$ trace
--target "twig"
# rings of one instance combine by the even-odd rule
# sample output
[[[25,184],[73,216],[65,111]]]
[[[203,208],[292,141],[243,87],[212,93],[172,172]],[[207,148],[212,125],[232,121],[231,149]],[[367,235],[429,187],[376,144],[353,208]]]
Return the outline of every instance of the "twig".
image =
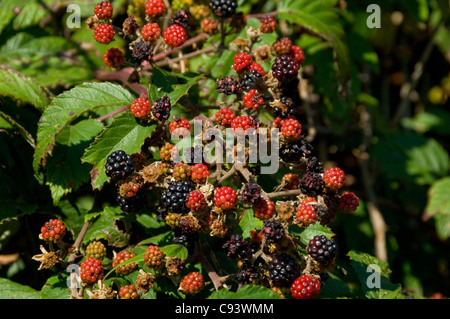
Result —
[[[119,113],[125,111],[130,108],[130,105],[128,105],[113,111],[109,113],[97,118],[97,120],[101,122],[108,118],[112,118],[113,117]]]
[[[189,53],[182,56],[167,60],[161,61],[159,61],[155,63],[156,65],[161,67],[162,66],[169,65],[173,63],[176,63],[180,61],[184,60],[203,54],[213,52],[217,50],[215,47],[210,47],[206,48]]]
[[[187,40],[180,46],[175,48],[171,48],[163,52],[161,52],[153,56],[153,61],[157,62],[155,61],[161,60],[165,58],[171,54],[183,49],[196,43],[204,40],[209,36],[205,33],[201,33],[196,36],[192,38]]]
[[[296,196],[297,196],[303,193],[302,192],[300,189],[297,189],[293,190],[279,191],[275,192],[267,193],[268,198],[270,199],[283,197]]]
[[[268,16],[274,16],[278,15],[278,11],[274,11],[266,13],[249,14],[245,16],[248,18],[256,18],[260,19],[265,17]]]
[[[223,279],[227,277],[221,277],[217,274],[208,261],[205,256],[202,249],[200,240],[198,239],[196,242],[196,249],[198,253],[197,257],[200,261],[202,265],[206,270],[208,274],[212,281],[216,291],[217,291],[223,287]]]

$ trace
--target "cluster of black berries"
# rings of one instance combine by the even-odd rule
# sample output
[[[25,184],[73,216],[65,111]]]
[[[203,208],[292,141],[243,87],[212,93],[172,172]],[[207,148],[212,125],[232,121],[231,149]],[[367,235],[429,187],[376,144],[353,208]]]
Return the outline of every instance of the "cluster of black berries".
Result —
[[[170,184],[166,191],[162,194],[161,199],[162,204],[167,210],[169,212],[182,214],[187,213],[190,211],[186,204],[186,200],[188,195],[191,191],[195,189],[194,184],[189,181],[175,181]]]
[[[286,163],[290,163],[299,162],[302,157],[308,158],[312,156],[314,152],[314,149],[311,144],[307,142],[303,137],[299,139],[291,142],[285,143],[280,145],[279,154],[280,158]]]
[[[216,89],[218,93],[222,93],[226,95],[238,94],[241,90],[242,86],[240,82],[235,76],[232,75],[228,77],[226,76],[221,78],[216,81]]]
[[[227,257],[228,257],[232,259],[244,259],[248,257],[249,247],[248,243],[239,235],[232,235],[231,238],[221,247],[226,251]]]
[[[264,91],[264,87],[265,85],[263,77],[260,73],[255,70],[250,70],[250,71],[244,74],[242,79],[240,83],[244,91],[250,91],[251,89],[255,89],[258,91]]]
[[[285,237],[286,232],[282,224],[278,221],[274,219],[271,219],[264,222],[264,225],[262,230],[264,235],[266,239],[269,243],[276,243],[278,242]]]
[[[261,186],[260,186],[256,183],[246,183],[241,193],[241,201],[246,203],[255,204],[261,199]]]
[[[323,235],[317,235],[310,241],[307,250],[309,255],[314,259],[320,263],[326,265],[332,261],[335,257],[337,252],[336,244],[333,239],[329,239]]]
[[[225,18],[230,17],[234,15],[236,11],[237,7],[237,1],[235,0],[211,0],[209,4],[209,7],[215,16]]]
[[[289,287],[295,279],[299,277],[301,273],[299,265],[294,258],[289,255],[285,254],[280,254],[273,258],[269,265],[269,275],[273,285],[279,287]]]
[[[156,99],[154,106],[152,108],[152,112],[155,117],[159,120],[161,121],[165,121],[169,118],[171,109],[171,104],[169,96],[165,95],[163,97]]]

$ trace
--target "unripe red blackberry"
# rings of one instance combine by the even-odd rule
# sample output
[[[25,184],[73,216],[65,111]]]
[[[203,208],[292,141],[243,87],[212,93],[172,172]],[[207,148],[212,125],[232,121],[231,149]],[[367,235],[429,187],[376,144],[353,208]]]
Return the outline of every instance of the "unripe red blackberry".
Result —
[[[117,274],[121,274],[126,275],[134,271],[137,266],[136,262],[132,262],[125,265],[121,265],[121,264],[126,262],[130,259],[136,256],[135,255],[135,254],[129,251],[122,251],[117,254],[113,260],[113,267],[114,267],[118,266],[115,271]]]
[[[165,121],[169,118],[171,109],[171,104],[170,99],[168,95],[164,95],[163,97],[157,98],[154,104],[153,103],[152,111],[153,115],[160,121]]]
[[[300,267],[294,258],[286,254],[282,254],[274,257],[271,261],[269,265],[269,275],[273,286],[284,287],[289,287],[298,276],[300,276]]]
[[[264,222],[264,225],[262,230],[266,239],[269,243],[276,243],[278,242],[285,237],[286,232],[282,224],[274,219],[271,219]]]
[[[270,199],[260,199],[253,207],[254,215],[256,218],[263,219],[267,219],[271,218],[274,212],[275,205],[274,204]]]
[[[97,42],[104,44],[108,44],[113,40],[114,36],[115,35],[113,26],[108,24],[99,24],[96,28],[94,32],[94,37]]]
[[[135,286],[133,285],[128,285],[120,287],[119,291],[119,295],[120,299],[139,299],[139,295]]]
[[[163,0],[147,0],[147,1],[145,5],[145,13],[151,18],[156,18],[160,16],[164,15],[165,11],[166,11],[165,4]]]
[[[181,290],[185,293],[188,294],[196,294],[200,292],[204,287],[205,285],[203,277],[199,272],[191,272],[182,278],[180,285]]]
[[[85,252],[86,258],[94,258],[99,260],[103,260],[107,253],[106,248],[103,243],[99,241],[94,241],[96,242],[91,242],[86,248]]]
[[[297,209],[296,213],[296,217],[298,224],[302,227],[306,227],[309,225],[313,224],[318,220],[318,216],[316,212],[316,210],[313,206],[304,204],[301,204]]]
[[[243,259],[248,257],[248,255],[249,249],[248,251],[249,246],[248,244],[242,236],[238,235],[232,235],[231,237],[222,247],[225,251],[228,257],[232,259]]]
[[[334,259],[336,255],[337,251],[336,244],[333,239],[329,239],[324,235],[318,235],[309,241],[307,249],[308,254],[314,259],[320,263],[326,265]]]
[[[173,168],[173,178],[176,180],[174,181],[179,181],[188,180],[191,175],[191,167],[187,164],[183,162],[182,162],[175,164]]]
[[[239,81],[232,75],[228,77],[226,77],[226,76],[216,81],[217,86],[216,89],[217,92],[222,93],[226,95],[230,95],[239,93],[242,88],[242,87]]]
[[[150,118],[151,110],[151,103],[148,99],[144,98],[136,98],[132,103],[130,107],[131,114],[138,118],[146,120]]]
[[[314,299],[320,292],[321,284],[319,280],[313,277],[303,274],[293,282],[290,288],[291,293],[293,298],[298,299]]]
[[[201,22],[201,27],[202,31],[210,35],[212,35],[218,32],[218,21],[215,20],[210,18],[204,18]]]
[[[79,272],[82,282],[86,283],[87,284],[93,284],[95,283],[103,277],[103,268],[101,260],[93,258],[88,258],[80,264]]]
[[[224,18],[233,16],[235,14],[237,7],[237,1],[235,0],[210,0],[209,5],[210,8],[214,15],[218,17],[224,17]]]
[[[282,84],[287,83],[292,81],[298,77],[298,72],[300,68],[300,64],[289,54],[284,54],[277,57],[276,58],[272,66],[272,73],[275,78]]]
[[[165,29],[165,30],[163,34],[164,42],[170,46],[172,48],[181,46],[187,39],[187,34],[184,28],[176,24],[174,24]]]
[[[113,13],[113,8],[110,2],[106,1],[104,1],[102,2],[97,4],[94,8],[94,12],[99,19],[103,20],[107,20],[111,18]]]
[[[41,235],[42,239],[46,242],[56,243],[62,239],[66,233],[66,227],[60,220],[56,219],[51,219],[45,223],[43,227],[41,227]]]
[[[355,211],[359,205],[359,198],[352,192],[344,192],[341,196],[339,200],[339,209],[343,212],[347,213],[351,213]]]
[[[299,189],[300,180],[298,174],[288,173],[284,175],[282,179],[282,183],[284,183],[284,189],[289,190]]]
[[[292,45],[289,54],[293,56],[295,60],[296,61],[300,64],[304,64],[303,63],[305,59],[304,53],[300,46]]]
[[[161,30],[158,24],[159,23],[148,23],[143,26],[141,33],[145,41],[154,41],[158,39],[161,34]]]
[[[107,49],[103,57],[104,64],[109,67],[114,68],[118,68],[123,64],[124,60],[124,56],[121,50],[117,48],[109,48],[111,49]]]
[[[224,186],[216,188],[213,199],[215,206],[223,210],[228,210],[232,209],[236,206],[237,202],[237,196],[236,192],[232,187],[228,186]]]
[[[258,110],[260,107],[264,102],[264,100],[262,96],[254,89],[252,89],[245,95],[244,95],[243,99],[244,105],[248,108],[255,110]]]
[[[188,195],[186,201],[186,205],[190,210],[194,212],[198,212],[202,210],[206,205],[206,201],[204,196],[201,192],[197,190],[192,190]]]
[[[133,162],[131,155],[126,154],[123,150],[116,150],[110,154],[107,158],[105,166],[105,174],[109,177],[115,182],[123,180],[132,174],[135,168]]]
[[[248,71],[250,68],[253,62],[253,61],[250,55],[246,53],[239,53],[235,55],[234,59],[234,63],[232,66],[237,73],[241,72]]]
[[[294,119],[287,119],[282,122],[280,130],[282,134],[288,141],[292,141],[297,140],[300,136],[302,131],[302,127],[298,120]]]
[[[256,123],[253,117],[247,116],[238,116],[233,119],[231,123],[231,127],[235,132],[240,133],[245,133],[248,129],[255,128],[256,128]]]
[[[191,180],[195,183],[201,184],[205,183],[210,173],[208,166],[202,163],[199,163],[192,166],[191,167]]]
[[[322,194],[324,189],[325,183],[321,175],[318,173],[307,171],[302,178],[300,184],[300,188],[305,195],[310,196],[317,196]]]
[[[172,121],[169,124],[169,129],[172,134],[175,130],[179,129],[178,130],[176,133],[180,132],[184,137],[184,135],[189,133],[191,128],[191,125],[187,119],[183,117],[180,117],[174,116]]]
[[[345,175],[343,171],[343,170],[338,167],[330,167],[324,172],[323,177],[323,178],[325,182],[325,187],[326,187],[332,190],[337,190],[341,188],[344,184],[345,180]]]
[[[262,33],[270,33],[275,31],[276,29],[277,24],[275,19],[271,16],[264,16],[260,21],[260,27],[259,27]]]
[[[279,56],[285,54],[289,54],[291,50],[292,45],[292,41],[289,38],[285,37],[276,41],[272,46],[273,49],[275,53],[275,55]]]
[[[228,108],[221,108],[215,115],[215,121],[220,125],[226,127],[226,126],[230,126],[232,122],[235,117],[234,111]]]
[[[144,256],[144,260],[145,264],[151,268],[157,268],[163,265],[164,258],[165,256],[164,252],[161,251],[157,245],[149,245],[145,252]]]

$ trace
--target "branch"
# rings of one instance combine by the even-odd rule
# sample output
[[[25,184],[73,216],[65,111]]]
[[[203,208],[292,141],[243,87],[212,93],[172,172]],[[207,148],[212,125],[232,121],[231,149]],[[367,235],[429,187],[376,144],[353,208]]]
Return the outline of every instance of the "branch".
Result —
[[[97,118],[98,121],[104,121],[105,119],[114,117],[117,114],[127,110],[130,108],[130,105],[128,105],[113,111],[109,113]]]
[[[202,265],[206,270],[208,274],[212,281],[216,291],[217,291],[223,287],[223,279],[227,277],[221,277],[217,274],[208,261],[205,256],[202,249],[200,240],[198,239],[196,242],[196,249],[198,253],[197,256],[200,261]]]
[[[301,191],[300,189],[295,189],[293,190],[279,191],[275,192],[267,193],[268,198],[270,199],[284,197],[293,196],[297,196],[303,193]]]
[[[137,82],[129,82],[129,77],[135,72],[135,68],[129,67],[114,72],[110,72],[99,70],[94,73],[94,77],[99,80],[104,81],[120,81],[125,86],[127,86],[135,92],[142,98],[148,98],[148,92],[146,88]]]
[[[205,33],[201,33],[196,36],[186,41],[180,46],[175,48],[171,48],[163,52],[161,52],[153,56],[153,61],[157,62],[155,61],[161,60],[167,57],[171,54],[179,51],[187,47],[207,39],[208,35]]]

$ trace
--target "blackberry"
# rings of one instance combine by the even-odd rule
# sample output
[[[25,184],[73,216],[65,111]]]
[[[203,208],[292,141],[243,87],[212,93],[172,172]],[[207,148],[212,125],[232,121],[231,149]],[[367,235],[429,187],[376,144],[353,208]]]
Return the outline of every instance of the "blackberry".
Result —
[[[163,97],[156,99],[156,100],[153,106],[152,111],[153,115],[161,121],[165,121],[169,118],[171,109],[171,105],[169,96],[168,95],[164,95]]]
[[[124,34],[129,36],[134,35],[139,28],[139,25],[135,19],[134,16],[130,15],[124,20],[122,27],[123,25],[123,30]]]
[[[193,147],[185,148],[184,147],[183,154],[184,154],[186,163],[190,165],[200,164],[209,165],[207,158],[207,156],[203,149],[203,145],[194,145]]]
[[[312,146],[305,139],[301,138],[297,140],[281,145],[279,151],[280,157],[283,161],[287,163],[296,162],[300,160],[303,156],[307,158],[311,156],[314,150]]]
[[[298,72],[300,67],[299,63],[295,61],[294,57],[288,54],[284,54],[277,57],[274,62],[272,66],[272,74],[281,84],[290,82],[297,78]]]
[[[308,196],[317,196],[322,194],[325,186],[325,183],[321,175],[318,173],[307,171],[300,182],[300,188],[302,192]]]
[[[313,156],[308,163],[308,165],[307,170],[311,172],[320,173],[324,173],[323,165],[318,159],[316,156]]]
[[[280,287],[289,287],[293,283],[295,279],[299,277],[301,273],[300,271],[300,267],[294,258],[286,254],[281,254],[273,258],[269,265],[269,275],[273,285]]]
[[[235,0],[212,0],[209,2],[209,6],[213,13],[215,15],[219,17],[230,17],[234,15],[236,11],[237,5],[237,1]]]
[[[335,258],[336,254],[336,244],[333,239],[329,239],[324,235],[318,235],[313,238],[309,243],[307,250],[309,255],[314,259],[320,263],[326,265]]]
[[[166,191],[161,197],[162,204],[166,207],[169,212],[178,213],[182,214],[183,213],[187,213],[190,211],[186,204],[186,200],[188,195],[194,188],[194,184],[189,181],[178,181],[171,183]]]
[[[282,224],[274,219],[271,219],[264,222],[263,230],[264,236],[265,236],[267,241],[271,243],[276,243],[278,242],[285,237],[285,230]]]
[[[232,235],[231,238],[221,247],[226,251],[227,257],[228,257],[232,259],[242,259],[246,258],[248,254],[248,250],[249,246],[247,242],[244,240],[242,236],[238,235]]]
[[[105,166],[105,174],[109,177],[116,182],[124,179],[132,174],[135,168],[134,169],[133,161],[131,155],[126,154],[123,150],[117,150],[110,154],[107,158]]]
[[[238,273],[238,278],[241,282],[243,284],[250,284],[255,283],[255,281],[259,278],[258,267],[254,264],[248,263],[250,262],[245,262]]]
[[[184,28],[187,28],[189,24],[189,12],[185,10],[181,10],[177,12],[172,20],[172,24],[176,24]]]
[[[145,195],[142,189],[140,189],[134,196],[130,197],[124,197],[120,195],[120,192],[117,193],[116,199],[121,210],[127,213],[131,213],[136,212],[142,208],[145,202]]]
[[[244,74],[243,78],[240,83],[244,91],[249,91],[252,89],[256,89],[259,91],[263,91],[264,89],[264,82],[262,74],[258,72],[259,71],[253,69],[248,72],[248,73]]]
[[[248,203],[255,204],[261,199],[261,187],[256,183],[247,183],[246,185],[245,183],[243,190],[241,194],[241,201],[244,202]]]
[[[241,83],[232,75],[228,77],[225,76],[215,82],[217,85],[216,90],[218,93],[222,93],[226,95],[230,95],[239,93],[242,87]]]
[[[153,55],[153,53],[154,47],[144,41],[139,41],[134,44],[134,46],[132,52],[132,56],[137,64],[139,65],[144,61],[150,61]]]

